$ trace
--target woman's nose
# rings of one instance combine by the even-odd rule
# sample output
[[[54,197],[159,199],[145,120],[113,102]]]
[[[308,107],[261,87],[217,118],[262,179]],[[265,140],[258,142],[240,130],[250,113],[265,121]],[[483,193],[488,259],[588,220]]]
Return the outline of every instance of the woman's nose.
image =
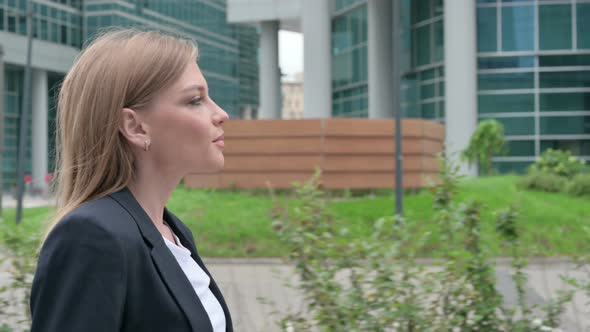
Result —
[[[215,107],[214,118],[215,123],[219,125],[223,124],[223,123],[229,119],[229,115],[219,106],[215,103]]]

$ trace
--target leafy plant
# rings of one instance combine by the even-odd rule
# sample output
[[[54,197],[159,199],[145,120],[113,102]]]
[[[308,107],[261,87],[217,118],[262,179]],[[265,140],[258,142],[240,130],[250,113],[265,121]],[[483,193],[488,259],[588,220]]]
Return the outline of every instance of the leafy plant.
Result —
[[[556,174],[551,173],[547,173],[536,170],[531,170],[529,173],[521,178],[518,183],[519,187],[523,189],[544,191],[549,192],[563,192],[568,184],[568,180],[564,177]]]
[[[290,249],[287,260],[294,265],[301,282],[297,286],[303,294],[307,307],[302,311],[288,314],[280,320],[279,325],[283,331],[422,331],[457,331],[464,332],[487,331],[509,331],[532,332],[545,331],[557,327],[564,305],[572,298],[569,293],[557,298],[544,308],[538,308],[527,303],[525,296],[526,275],[524,269],[527,263],[520,247],[517,207],[513,206],[497,213],[496,229],[512,252],[513,280],[517,288],[518,305],[513,308],[505,307],[502,295],[495,288],[494,264],[490,262],[487,249],[480,238],[483,205],[476,201],[459,204],[454,201],[458,191],[457,168],[443,160],[438,183],[432,188],[435,217],[442,234],[444,260],[431,263],[428,269],[417,257],[417,253],[432,240],[430,234],[418,231],[416,223],[398,216],[381,217],[373,224],[373,237],[369,240],[342,241],[341,235],[349,231],[344,227],[337,227],[334,218],[325,209],[327,200],[320,188],[320,172],[316,173],[310,181],[295,186],[299,205],[292,207],[277,204],[274,210],[274,228],[280,238]],[[541,319],[534,316],[539,310],[546,313]]]
[[[578,174],[571,179],[565,188],[566,193],[573,196],[586,196],[590,195],[590,174]]]
[[[12,328],[11,328],[7,325],[6,324],[2,324],[1,326],[0,324],[0,332],[13,332]]]
[[[528,172],[540,172],[564,177],[570,179],[576,175],[582,173],[585,168],[585,161],[572,156],[571,151],[556,150],[552,149],[547,149],[530,168]]]
[[[10,271],[10,281],[4,286],[0,288],[0,317],[11,318],[16,325],[11,328],[22,328],[29,329],[31,325],[31,317],[29,303],[30,292],[32,284],[33,275],[35,270],[37,255],[36,251],[39,247],[41,234],[37,232],[33,232],[25,229],[26,225],[17,225],[0,223],[0,233],[2,236],[0,242],[7,251],[5,260],[9,262],[11,267]],[[1,325],[0,332],[3,328],[10,332],[11,325]]]
[[[491,172],[492,159],[493,155],[503,152],[505,144],[504,129],[503,125],[499,122],[495,120],[486,120],[481,122],[471,137],[467,147],[463,152],[462,157],[471,164],[477,163],[480,165],[482,173],[488,176]]]

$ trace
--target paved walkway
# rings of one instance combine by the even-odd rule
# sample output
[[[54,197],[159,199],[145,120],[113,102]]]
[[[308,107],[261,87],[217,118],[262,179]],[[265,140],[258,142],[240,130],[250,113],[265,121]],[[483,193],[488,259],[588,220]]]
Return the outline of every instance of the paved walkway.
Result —
[[[285,281],[295,284],[296,280],[293,268],[276,259],[204,259],[214,277],[222,289],[231,311],[237,331],[279,331],[273,322],[277,320],[278,316],[272,316],[274,311],[285,313],[288,308],[297,310],[301,308],[302,299],[299,293],[293,289],[285,286]],[[530,303],[543,304],[559,289],[563,289],[567,286],[560,280],[560,275],[567,274],[574,276],[583,277],[580,272],[574,270],[574,265],[564,260],[556,259],[539,259],[533,261],[526,270],[529,275],[529,284],[527,297]],[[586,298],[581,294],[577,294],[572,303],[567,306],[563,321],[562,327],[565,332],[585,332],[584,327],[590,328],[590,307],[588,303],[590,299]],[[497,274],[498,288],[505,297],[507,304],[516,304],[515,289],[510,277],[509,263],[504,260],[499,260],[497,268]],[[256,299],[262,297],[276,305],[265,305]]]
[[[266,332],[279,331],[275,322],[288,311],[297,311],[302,309],[302,298],[299,292],[292,288],[285,286],[286,282],[292,285],[298,282],[293,267],[285,264],[278,259],[205,259],[206,263],[222,290],[230,308],[234,322],[235,330],[241,332]],[[526,270],[529,276],[528,300],[532,303],[541,304],[546,303],[547,299],[558,290],[566,287],[559,276],[565,274],[581,277],[582,273],[574,270],[574,265],[562,259],[535,259]],[[589,299],[578,293],[572,303],[567,306],[562,326],[564,332],[585,332],[584,328],[590,328],[590,312]],[[514,286],[510,278],[510,270],[508,262],[504,260],[499,260],[497,268],[497,274],[498,288],[505,297],[507,304],[514,304],[516,299]],[[9,265],[4,262],[0,267],[0,286],[5,285],[8,280],[8,272]],[[259,298],[263,298],[272,304],[264,304]],[[0,326],[3,322],[3,317],[0,316]]]
[[[54,197],[30,196],[26,195],[23,200],[23,207],[27,208],[31,207],[35,207],[50,206],[55,205],[55,199]],[[17,202],[14,196],[9,194],[2,194],[2,208],[16,208]]]

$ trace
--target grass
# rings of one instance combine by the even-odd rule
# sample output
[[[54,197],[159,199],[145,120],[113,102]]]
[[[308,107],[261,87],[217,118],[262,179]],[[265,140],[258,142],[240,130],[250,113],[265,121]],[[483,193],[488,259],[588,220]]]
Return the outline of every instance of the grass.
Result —
[[[493,177],[467,180],[462,183],[457,201],[462,202],[475,199],[484,203],[482,238],[493,254],[498,256],[507,255],[494,232],[493,211],[504,208],[513,203],[517,204],[520,213],[519,222],[522,232],[522,245],[529,256],[553,256],[574,254],[587,247],[588,239],[582,231],[585,225],[590,225],[590,206],[588,198],[574,198],[564,194],[523,191],[516,188],[517,176],[497,176]],[[270,213],[273,205],[268,195],[258,192],[219,190],[191,190],[180,187],[172,195],[168,207],[192,229],[201,255],[209,257],[264,257],[281,256],[286,250],[272,230]],[[367,194],[360,197],[344,196],[332,201],[329,208],[340,224],[349,227],[347,238],[366,238],[370,236],[373,222],[380,217],[394,214],[394,195],[386,191],[379,191],[375,194]],[[433,239],[423,255],[436,257],[439,244],[437,240],[437,226],[432,220],[432,196],[427,190],[416,193],[407,193],[404,199],[405,215],[409,222],[418,223],[420,232],[432,232]],[[43,220],[51,213],[50,208],[33,208],[24,210],[25,226],[33,231],[42,227]],[[14,220],[14,209],[4,209],[4,219],[8,221]],[[279,199],[289,204],[297,204],[287,193],[282,193]]]

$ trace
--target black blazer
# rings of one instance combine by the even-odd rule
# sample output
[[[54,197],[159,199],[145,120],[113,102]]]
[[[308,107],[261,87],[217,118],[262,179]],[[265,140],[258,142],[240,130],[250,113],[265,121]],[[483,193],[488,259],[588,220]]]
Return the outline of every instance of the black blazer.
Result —
[[[209,318],[192,286],[165,243],[161,234],[128,189],[85,203],[62,219],[51,232],[41,250],[31,292],[32,332],[150,332],[213,332]],[[194,259],[211,278],[210,289],[219,301],[225,313],[227,331],[233,331],[230,313],[219,289],[197,253],[192,232],[176,217],[165,209],[164,218],[186,248],[190,250]]]

